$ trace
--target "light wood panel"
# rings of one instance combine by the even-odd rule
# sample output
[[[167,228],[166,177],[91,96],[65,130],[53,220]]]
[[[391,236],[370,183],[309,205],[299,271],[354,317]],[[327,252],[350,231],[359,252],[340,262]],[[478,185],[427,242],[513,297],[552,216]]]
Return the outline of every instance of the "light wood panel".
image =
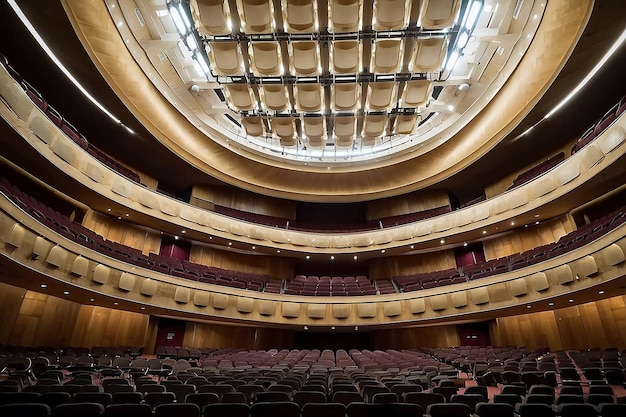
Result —
[[[136,313],[101,307],[83,305],[60,298],[19,288],[1,283],[0,288],[0,315],[3,319],[3,323],[0,327],[0,342],[20,346],[78,346],[82,347],[127,345],[134,346],[144,345],[146,341],[145,335],[149,316]]]
[[[183,345],[189,347],[237,347],[254,350],[256,327],[232,326],[203,323],[187,322],[183,341]]]
[[[193,186],[191,203],[201,206],[208,204],[207,209],[213,204],[252,213],[259,214],[288,219],[295,219],[296,215],[296,206],[295,202],[277,198],[270,197],[233,188],[216,186],[202,185]]]
[[[75,323],[79,313],[80,305],[73,302],[31,291],[26,291],[20,307],[19,314],[14,323],[8,323],[12,328],[11,335],[8,340],[10,344],[21,346],[65,346],[70,344]]]
[[[374,259],[370,261],[369,270],[369,276],[373,279],[388,279],[393,276],[415,274],[425,272],[439,271],[451,268],[456,268],[456,262],[453,251],[448,250],[437,251],[431,253],[380,259]]]
[[[74,328],[71,345],[88,347],[95,346],[117,346],[121,345],[134,346],[140,346],[145,345],[146,340],[146,331],[148,328],[148,315],[101,307],[84,305],[80,309]]]
[[[88,228],[99,234],[108,240],[141,250],[143,254],[147,255],[151,252],[155,253],[159,253],[161,241],[160,233],[148,231],[137,227],[128,222],[110,217],[90,210],[84,218],[83,225]]]
[[[20,308],[27,291],[24,289],[2,283],[0,283],[0,316],[2,319],[2,323],[0,326],[0,343],[4,343],[1,341],[10,341],[13,325],[19,316]]]
[[[396,197],[377,200],[368,203],[366,215],[368,220],[376,219],[418,212],[451,205],[448,193],[443,190],[426,190],[424,191],[416,192]]]
[[[218,250],[206,245],[196,244],[192,244],[190,255],[190,261],[201,264],[235,271],[266,274],[275,279],[284,279],[293,277],[294,273],[293,260],[286,258],[279,258],[262,255],[249,255],[223,250]]]
[[[372,332],[370,339],[372,345],[371,349],[413,349],[417,347],[444,347],[459,346],[460,342],[458,332],[455,325],[443,325],[445,326],[424,327],[418,328],[402,329],[380,330]]]
[[[573,223],[568,215],[565,215],[541,224],[542,219],[528,218],[529,227],[525,228],[519,228],[514,232],[501,237],[484,241],[483,245],[485,256],[487,260],[499,258],[532,249],[536,247],[558,241],[561,237],[569,233],[574,230]],[[540,221],[539,226],[533,223],[538,220]]]
[[[525,346],[530,350],[547,347],[552,350],[573,349],[586,349],[590,347],[616,347],[621,350],[626,349],[626,296],[620,296],[575,306],[554,310],[509,317],[502,317],[495,320],[491,327],[492,344],[505,345]]]

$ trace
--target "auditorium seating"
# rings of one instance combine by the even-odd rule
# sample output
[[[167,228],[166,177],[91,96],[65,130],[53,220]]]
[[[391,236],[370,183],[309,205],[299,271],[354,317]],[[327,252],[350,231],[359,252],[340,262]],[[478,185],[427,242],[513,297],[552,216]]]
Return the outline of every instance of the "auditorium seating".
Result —
[[[15,81],[19,83],[25,91],[28,96],[41,111],[73,141],[95,158],[110,168],[134,182],[141,183],[139,174],[115,160],[108,155],[89,143],[88,139],[53,107],[47,103],[42,94],[26,80],[21,77],[14,68],[10,66],[6,57],[2,56],[1,62]]]
[[[550,170],[565,160],[565,155],[563,151],[545,161],[520,174],[514,179],[512,184],[507,190],[507,191],[514,188],[524,184],[530,181],[546,172]]]

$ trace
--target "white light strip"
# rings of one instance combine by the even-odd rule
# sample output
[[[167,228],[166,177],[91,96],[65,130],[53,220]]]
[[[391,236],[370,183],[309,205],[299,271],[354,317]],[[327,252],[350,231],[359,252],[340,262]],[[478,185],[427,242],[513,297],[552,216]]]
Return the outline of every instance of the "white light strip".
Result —
[[[553,115],[575,96],[602,68],[606,63],[626,40],[626,28],[611,47],[594,67],[578,85],[560,102],[549,112],[545,116],[522,133],[509,141],[509,143],[513,143],[529,133],[533,129]]]
[[[626,39],[626,30],[624,30],[620,36],[597,64],[577,86],[558,104],[548,113],[544,116],[544,120],[550,117],[555,113],[575,96],[595,75],[605,64],[613,55]]]
[[[69,71],[54,54],[37,32],[28,19],[20,9],[15,0],[8,0],[9,4],[20,20],[40,46],[55,64],[63,73],[83,94],[87,98],[112,120],[130,130],[129,128],[122,124],[121,120],[116,117],[94,98],[74,77]]]

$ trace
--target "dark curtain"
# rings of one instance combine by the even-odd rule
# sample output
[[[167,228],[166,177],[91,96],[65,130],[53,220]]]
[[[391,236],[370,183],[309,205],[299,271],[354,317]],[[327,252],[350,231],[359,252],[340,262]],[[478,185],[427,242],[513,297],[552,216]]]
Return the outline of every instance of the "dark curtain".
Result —
[[[467,265],[471,265],[484,262],[485,258],[482,243],[479,243],[457,248],[454,251],[457,267],[462,267]]]
[[[189,260],[191,246],[190,242],[186,241],[177,240],[171,237],[163,237],[161,241],[161,247],[160,245],[159,255],[165,256],[179,260]]]

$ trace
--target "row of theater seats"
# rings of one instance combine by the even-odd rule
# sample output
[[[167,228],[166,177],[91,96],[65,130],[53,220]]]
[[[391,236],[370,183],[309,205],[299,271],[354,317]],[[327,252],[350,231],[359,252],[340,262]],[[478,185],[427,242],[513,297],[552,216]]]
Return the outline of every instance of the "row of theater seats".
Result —
[[[520,269],[555,257],[576,249],[595,240],[623,224],[626,220],[626,207],[622,207],[562,237],[556,242],[540,246],[524,252],[497,259],[446,270],[393,277],[394,282],[402,292],[406,292],[438,287],[451,284],[460,283],[485,277]]]
[[[560,152],[560,153],[539,164],[524,172],[520,174],[514,179],[512,184],[507,190],[507,191],[514,188],[524,184],[530,181],[555,167],[559,164],[565,160],[565,156],[564,152]]]
[[[288,283],[286,288],[283,293],[293,295],[316,296],[347,296],[376,295],[377,291],[375,287],[366,276],[355,276],[339,277],[321,276],[323,277],[298,275]]]
[[[609,110],[579,138],[572,148],[571,153],[572,155],[581,149],[602,133],[607,128],[626,110],[626,96],[625,96]]]
[[[203,368],[194,374],[190,368],[162,380],[149,376],[129,375],[122,377],[105,378],[101,380],[102,389],[85,395],[79,384],[42,384],[42,393],[36,393],[38,401],[57,407],[59,401],[70,401],[76,397],[106,406],[121,398],[128,403],[147,404],[153,412],[162,404],[195,404],[201,412],[210,404],[244,403],[250,416],[256,404],[276,404],[270,407],[272,414],[282,410],[288,415],[299,416],[306,404],[340,404],[347,407],[397,413],[404,409],[413,416],[426,412],[431,415],[468,417],[472,413],[482,416],[514,416],[515,410],[519,415],[548,416],[614,416],[624,412],[624,404],[616,405],[608,385],[590,384],[598,390],[589,389],[588,394],[574,393],[573,388],[582,389],[580,385],[563,385],[559,390],[543,385],[524,386],[519,384],[504,385],[490,402],[488,387],[476,386],[460,387],[457,372],[450,372],[446,367],[426,354],[407,350],[405,354],[415,358],[415,365],[408,368],[392,367],[368,371],[353,367],[343,369],[287,363],[277,365],[234,369]],[[505,357],[510,354],[516,357],[520,350],[516,348],[495,348],[491,351]],[[399,351],[373,351],[371,355],[399,354]],[[65,389],[74,391],[64,396],[54,394]],[[12,403],[19,395],[1,396]],[[334,355],[331,351],[318,352],[320,357]],[[337,358],[349,353],[344,351],[337,351]],[[350,355],[368,352],[350,351]],[[583,410],[583,414],[576,414],[575,410]],[[328,406],[329,410],[342,407]],[[81,386],[92,388],[93,384]],[[317,408],[318,413],[325,408]],[[176,408],[181,413],[184,408]]]
[[[140,250],[107,240],[78,223],[70,221],[67,217],[52,209],[22,191],[11,183],[4,177],[0,177],[0,190],[26,212],[60,234],[80,244],[127,263],[187,279],[235,288],[272,293],[283,293],[283,282],[269,282],[268,275],[232,271],[168,257],[152,253],[146,256]],[[626,222],[626,208],[622,207],[564,236],[556,242],[538,247],[522,253],[452,269],[402,276],[393,276],[393,283],[383,285],[383,280],[379,280],[378,286],[383,288],[383,294],[395,292],[394,284],[401,292],[407,292],[450,285],[523,268],[568,252],[596,239]],[[339,290],[335,295],[324,286],[319,294],[311,289],[303,293],[304,288],[290,287],[295,280],[287,284],[284,294],[296,293],[300,290],[300,295],[333,295],[337,296],[364,295],[374,295],[378,292],[373,285],[364,281],[357,283],[359,294],[344,285],[343,291]]]
[[[115,242],[106,240],[100,235],[54,210],[24,192],[12,184],[4,177],[0,177],[0,190],[24,211],[46,226],[72,241],[121,261],[146,268],[155,271],[197,281],[236,288],[257,291],[262,291],[269,278],[267,275],[227,270],[151,253],[145,256],[140,250]]]
[[[123,165],[100,150],[88,141],[88,139],[73,125],[59,113],[60,112],[47,102],[39,91],[26,80],[11,66],[6,57],[0,55],[0,61],[15,81],[21,85],[30,99],[57,127],[73,141],[95,158],[110,168],[134,182],[140,183],[140,178],[139,174]]]
[[[423,220],[450,212],[451,209],[449,205],[406,214],[371,220],[362,223],[344,224],[339,228],[334,226],[324,227],[317,224],[313,224],[302,222],[296,220],[249,212],[218,205],[214,205],[213,210],[218,213],[234,218],[254,223],[300,231],[306,231],[319,232],[319,230],[337,232],[350,232],[372,230],[378,229],[382,227],[391,227]]]

